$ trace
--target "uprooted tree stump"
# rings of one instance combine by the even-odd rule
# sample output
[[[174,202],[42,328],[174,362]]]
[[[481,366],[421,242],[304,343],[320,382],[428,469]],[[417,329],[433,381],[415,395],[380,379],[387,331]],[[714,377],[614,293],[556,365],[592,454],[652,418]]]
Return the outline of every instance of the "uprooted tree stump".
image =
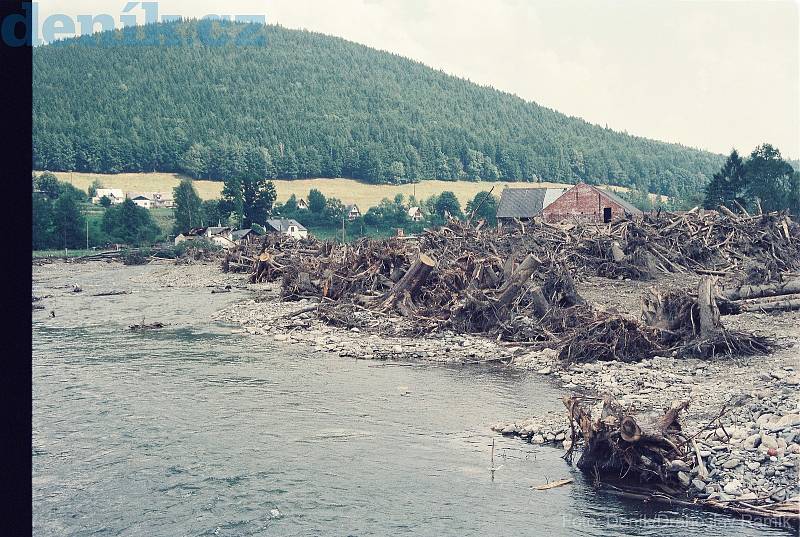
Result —
[[[624,479],[638,483],[655,483],[672,488],[677,492],[686,487],[671,470],[675,460],[684,461],[693,454],[688,438],[683,435],[678,418],[681,411],[688,407],[688,401],[676,402],[664,413],[645,416],[637,416],[627,412],[609,396],[604,397],[601,415],[595,418],[582,399],[575,396],[563,398],[571,425],[571,446],[564,457],[571,462],[575,448],[582,438],[583,448],[576,467],[598,478]]]
[[[599,416],[594,416],[587,400],[577,396],[563,397],[571,428],[570,447],[562,458],[572,463],[576,448],[582,451],[576,466],[595,480],[596,486],[625,497],[649,503],[662,502],[672,506],[698,507],[772,524],[777,522],[793,528],[800,525],[800,507],[795,500],[773,502],[769,497],[741,500],[715,500],[699,497],[690,491],[689,480],[695,469],[700,476],[708,474],[693,435],[683,431],[679,421],[680,413],[688,407],[688,401],[676,401],[665,412],[646,415],[637,415],[627,411],[609,396],[603,398]]]
[[[696,295],[685,291],[675,290],[663,293],[651,288],[642,299],[642,319],[646,325],[659,330],[661,343],[682,355],[688,355],[706,358],[724,354],[751,355],[769,353],[772,347],[772,341],[765,337],[747,333],[729,330],[722,325],[720,318],[722,314],[738,313],[746,306],[720,298],[716,286],[716,280],[711,277],[704,277],[700,282]]]

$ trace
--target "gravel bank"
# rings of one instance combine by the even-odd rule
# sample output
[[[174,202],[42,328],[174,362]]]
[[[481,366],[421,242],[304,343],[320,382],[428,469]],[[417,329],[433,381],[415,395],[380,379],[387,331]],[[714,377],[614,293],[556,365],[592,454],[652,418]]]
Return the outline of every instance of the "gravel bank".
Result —
[[[362,328],[343,329],[329,326],[316,318],[311,301],[280,302],[278,284],[248,284],[244,275],[222,274],[216,264],[175,265],[168,261],[146,276],[146,282],[159,287],[182,287],[224,290],[225,286],[249,289],[254,297],[219,311],[215,319],[241,325],[242,332],[349,358],[372,360],[421,360],[440,363],[477,363],[498,362],[529,370],[564,390],[564,394],[577,393],[592,396],[610,394],[637,412],[657,412],[669,406],[672,401],[689,399],[692,403],[681,419],[685,430],[695,432],[707,427],[723,408],[728,408],[720,421],[698,435],[700,451],[710,472],[706,479],[680,467],[675,469],[698,496],[722,499],[771,497],[777,501],[800,494],[797,481],[800,464],[800,312],[768,314],[747,313],[723,319],[728,327],[760,333],[777,339],[782,347],[771,356],[710,360],[678,360],[670,356],[657,357],[634,364],[603,362],[563,366],[553,350],[530,352],[526,347],[502,344],[481,337],[444,332],[424,337],[405,337],[402,319],[375,317],[364,312]],[[649,283],[591,278],[578,284],[578,291],[597,306],[637,315],[641,293]],[[546,415],[526,416],[492,426],[499,433],[518,436],[533,443],[563,446],[568,434],[565,412]],[[46,280],[53,272],[70,271],[79,284],[82,274],[94,270],[93,263],[53,263],[37,271],[37,279]],[[658,285],[693,285],[695,280],[685,278],[659,281]]]

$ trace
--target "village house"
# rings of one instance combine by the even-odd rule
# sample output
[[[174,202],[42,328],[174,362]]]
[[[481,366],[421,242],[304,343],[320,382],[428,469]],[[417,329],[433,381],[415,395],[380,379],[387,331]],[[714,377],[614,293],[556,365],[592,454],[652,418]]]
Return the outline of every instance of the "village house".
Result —
[[[174,240],[174,244],[177,245],[183,242],[188,241],[196,240],[199,238],[204,237],[207,230],[207,228],[202,227],[200,228],[194,228],[185,233],[178,234]]]
[[[171,208],[175,206],[174,200],[171,193],[155,192],[128,192],[126,195],[127,198],[132,200],[135,204],[146,209],[161,208]]]
[[[533,188],[504,188],[497,211],[498,222],[502,224],[515,220],[527,221],[540,216],[545,209],[567,191],[562,188],[546,188],[537,187]]]
[[[301,198],[297,200],[297,208],[299,209],[308,210],[308,205],[306,201],[302,198]]]
[[[100,204],[102,198],[105,197],[110,200],[112,205],[117,205],[123,203],[125,199],[125,194],[122,189],[117,189],[97,188],[95,196],[91,199],[92,203],[96,205]]]
[[[543,209],[543,219],[548,222],[557,222],[567,220],[575,220],[586,222],[608,223],[619,218],[635,218],[643,216],[643,212],[611,191],[603,189],[584,183],[579,183],[563,194]]]
[[[232,247],[234,244],[232,234],[232,229],[228,227],[213,226],[206,228],[205,237],[213,243],[223,247]]]
[[[303,239],[308,237],[308,233],[307,229],[294,219],[271,219],[266,221],[266,228],[268,232],[275,232],[285,234],[297,239]]]
[[[232,231],[232,241],[238,245],[243,245],[257,243],[260,239],[260,233],[255,230],[251,228],[245,229],[240,229]]]
[[[345,213],[349,221],[353,221],[362,216],[362,214],[356,204],[352,204],[345,207]]]
[[[153,200],[153,204],[155,208],[175,208],[175,203],[172,193],[154,192],[151,198]]]
[[[140,194],[130,198],[133,203],[140,207],[147,209],[152,209],[154,204],[152,199],[142,194]]]
[[[413,222],[418,222],[423,221],[424,217],[420,207],[412,207],[408,209],[408,213],[409,219]]]

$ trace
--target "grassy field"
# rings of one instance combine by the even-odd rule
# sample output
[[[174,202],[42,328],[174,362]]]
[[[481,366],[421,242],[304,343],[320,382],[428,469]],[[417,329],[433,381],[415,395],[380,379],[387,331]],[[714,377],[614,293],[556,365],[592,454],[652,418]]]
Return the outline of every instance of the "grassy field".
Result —
[[[274,180],[278,196],[278,201],[284,201],[293,193],[299,198],[306,198],[310,189],[315,188],[327,196],[339,198],[345,204],[356,203],[363,213],[370,207],[378,205],[383,198],[393,198],[398,192],[407,197],[415,193],[418,201],[445,191],[453,191],[461,202],[463,206],[480,191],[489,190],[494,186],[494,194],[499,196],[505,186],[512,188],[536,186],[554,188],[567,188],[573,185],[554,183],[534,183],[474,182],[461,181],[452,182],[429,180],[414,184],[402,185],[372,185],[349,179],[339,178],[335,179],[322,178],[318,179]],[[71,172],[54,172],[60,180],[72,183],[76,187],[86,190],[94,180],[98,180],[107,188],[120,188],[126,191],[171,191],[179,182],[182,176],[175,174],[160,173],[118,174],[112,175]],[[215,199],[220,197],[223,184],[218,181],[195,180],[194,185],[202,199]],[[616,191],[628,191],[623,187],[608,187]]]

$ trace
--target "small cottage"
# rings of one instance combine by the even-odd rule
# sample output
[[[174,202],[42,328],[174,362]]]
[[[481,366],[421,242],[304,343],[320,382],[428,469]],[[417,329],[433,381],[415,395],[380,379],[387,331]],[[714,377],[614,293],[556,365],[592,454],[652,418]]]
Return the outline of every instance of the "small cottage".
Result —
[[[154,205],[154,201],[150,198],[141,194],[131,198],[131,201],[138,206],[147,209],[152,209]]]
[[[175,202],[172,194],[163,192],[152,192],[152,198],[154,207],[159,208],[175,208]]]
[[[125,193],[120,189],[115,189],[97,188],[95,195],[92,199],[92,203],[96,205],[100,204],[100,200],[104,197],[108,198],[111,202],[112,205],[117,205],[123,203],[125,199]]]
[[[409,219],[413,222],[418,222],[423,221],[424,217],[420,207],[412,207],[408,209],[408,213]]]
[[[308,230],[294,219],[271,219],[266,222],[266,226],[267,231],[280,233],[288,235],[296,239],[304,239],[308,237]]]
[[[635,218],[643,216],[643,212],[611,191],[603,189],[584,183],[579,183],[570,189],[543,210],[543,217],[546,222],[557,222],[567,220],[576,220],[586,222],[608,223],[619,218]]]
[[[349,221],[353,221],[362,216],[362,214],[356,204],[353,204],[346,206],[345,211],[346,216]]]
[[[308,207],[309,209],[307,202],[302,198],[301,198],[297,200],[297,209],[308,210]]]

